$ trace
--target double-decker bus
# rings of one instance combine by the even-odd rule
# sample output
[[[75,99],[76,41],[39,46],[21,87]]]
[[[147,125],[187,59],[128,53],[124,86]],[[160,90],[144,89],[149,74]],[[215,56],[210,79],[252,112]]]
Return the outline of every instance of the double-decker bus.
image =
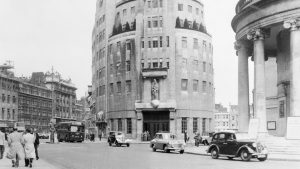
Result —
[[[57,124],[55,126],[57,134],[57,138],[59,142],[65,141],[66,142],[80,142],[84,141],[84,127],[83,123],[74,121],[69,121],[71,122],[61,122]]]

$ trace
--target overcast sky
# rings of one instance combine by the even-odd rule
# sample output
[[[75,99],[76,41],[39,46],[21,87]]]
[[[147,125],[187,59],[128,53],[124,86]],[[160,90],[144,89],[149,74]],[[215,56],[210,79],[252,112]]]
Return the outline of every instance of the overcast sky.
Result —
[[[41,71],[43,72],[50,71],[52,66],[57,71],[61,73],[64,78],[71,78],[73,83],[77,86],[77,98],[83,97],[87,89],[87,85],[91,84],[91,35],[94,22],[94,18],[96,5],[96,0],[0,0],[0,64],[9,59],[14,62],[16,76],[30,76],[32,72]],[[233,44],[235,40],[231,25],[231,21],[235,13],[235,6],[238,0],[202,0],[205,6],[205,18],[208,31],[213,36],[214,54],[215,84],[216,92],[216,103],[230,104],[237,104],[237,59]]]

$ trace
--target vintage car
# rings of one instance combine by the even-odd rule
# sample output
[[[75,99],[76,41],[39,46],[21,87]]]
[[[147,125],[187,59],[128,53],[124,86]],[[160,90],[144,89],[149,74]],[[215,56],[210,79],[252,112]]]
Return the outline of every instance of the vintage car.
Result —
[[[109,146],[112,146],[114,144],[118,147],[123,146],[121,145],[126,145],[128,148],[130,145],[129,140],[127,139],[125,139],[125,137],[124,133],[117,131],[113,131],[109,132],[108,140]]]
[[[239,139],[234,132],[218,132],[213,135],[211,144],[207,150],[207,153],[211,153],[211,158],[216,159],[220,156],[224,156],[230,159],[237,158],[235,157],[239,157],[244,161],[248,161],[252,158],[256,158],[260,161],[264,161],[267,159],[268,155],[268,151],[266,147],[267,146],[265,146],[259,142],[254,141],[250,139]]]
[[[205,134],[201,136],[202,140],[201,139],[201,143],[205,145],[209,145],[211,143],[212,137],[214,133],[215,132],[212,132]]]
[[[168,153],[171,151],[179,151],[180,154],[183,154],[184,152],[184,148],[185,144],[183,140],[180,140],[176,139],[176,136],[170,133],[156,133],[156,134],[153,140],[150,141],[150,147],[151,147],[153,151],[155,151],[159,149],[164,151],[164,152]]]

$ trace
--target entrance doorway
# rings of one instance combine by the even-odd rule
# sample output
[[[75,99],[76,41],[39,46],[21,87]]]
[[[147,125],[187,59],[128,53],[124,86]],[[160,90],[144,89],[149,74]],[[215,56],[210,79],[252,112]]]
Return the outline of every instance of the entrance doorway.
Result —
[[[149,132],[149,134],[146,140],[151,140],[157,132],[169,132],[169,111],[147,111],[143,112],[143,132]]]

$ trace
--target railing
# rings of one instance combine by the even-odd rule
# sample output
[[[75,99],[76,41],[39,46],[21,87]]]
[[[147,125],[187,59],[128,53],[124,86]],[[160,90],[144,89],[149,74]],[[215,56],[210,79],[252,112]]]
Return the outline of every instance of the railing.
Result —
[[[251,5],[260,1],[263,1],[261,0],[240,0],[237,5],[236,8],[236,13],[238,13],[247,7]]]

